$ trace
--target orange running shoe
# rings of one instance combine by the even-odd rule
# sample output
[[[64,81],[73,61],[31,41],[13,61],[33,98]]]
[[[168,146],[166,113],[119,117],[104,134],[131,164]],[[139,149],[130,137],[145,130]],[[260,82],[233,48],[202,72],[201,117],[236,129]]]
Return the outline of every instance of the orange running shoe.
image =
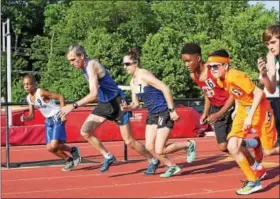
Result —
[[[263,159],[263,155],[264,157],[263,152],[263,151],[261,143],[259,138],[257,137],[253,138],[256,139],[258,142],[258,146],[255,148],[254,149],[255,158],[258,163],[261,163]]]

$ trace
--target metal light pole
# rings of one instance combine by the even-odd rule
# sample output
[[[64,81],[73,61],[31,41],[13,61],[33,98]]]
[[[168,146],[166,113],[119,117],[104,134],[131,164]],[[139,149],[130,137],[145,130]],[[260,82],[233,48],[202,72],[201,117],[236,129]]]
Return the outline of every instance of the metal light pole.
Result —
[[[7,87],[6,98],[6,102],[9,103],[12,101],[11,88],[11,44],[10,25],[10,19],[7,19],[5,23],[4,21],[2,24],[2,40],[3,52],[6,52],[7,54],[7,65],[6,72],[7,82],[6,89]],[[6,165],[8,169],[9,167],[10,158],[9,141],[9,129],[12,124],[12,110],[10,106],[6,105]],[[6,44],[6,42],[7,43],[7,47]],[[7,42],[6,41],[7,38]]]

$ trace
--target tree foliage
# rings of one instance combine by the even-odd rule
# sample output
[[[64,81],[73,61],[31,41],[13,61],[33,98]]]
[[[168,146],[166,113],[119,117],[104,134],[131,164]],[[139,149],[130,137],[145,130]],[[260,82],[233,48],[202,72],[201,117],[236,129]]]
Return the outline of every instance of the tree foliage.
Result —
[[[61,93],[69,100],[75,100],[87,94],[88,86],[81,73],[70,66],[65,57],[66,48],[72,43],[79,43],[85,46],[88,56],[99,60],[110,72],[113,78],[120,84],[128,84],[130,77],[123,71],[122,58],[127,51],[129,47],[138,47],[141,51],[141,60],[143,67],[151,71],[171,88],[174,97],[199,97],[201,93],[195,84],[191,80],[180,59],[181,47],[187,42],[195,42],[201,45],[204,60],[211,51],[223,48],[229,51],[233,66],[246,72],[255,80],[258,76],[256,64],[257,57],[266,55],[266,49],[261,40],[261,35],[264,29],[269,25],[277,23],[279,14],[274,10],[266,10],[261,3],[250,7],[247,0],[232,1],[108,1],[34,0],[2,0],[3,12],[2,19],[9,17],[12,23],[13,68],[12,79],[12,89],[13,101],[20,101],[25,95],[21,86],[21,77],[27,70],[35,74],[40,86],[51,91]],[[2,85],[5,85],[5,55],[1,61],[2,77]],[[1,86],[1,94],[5,93],[5,87]]]

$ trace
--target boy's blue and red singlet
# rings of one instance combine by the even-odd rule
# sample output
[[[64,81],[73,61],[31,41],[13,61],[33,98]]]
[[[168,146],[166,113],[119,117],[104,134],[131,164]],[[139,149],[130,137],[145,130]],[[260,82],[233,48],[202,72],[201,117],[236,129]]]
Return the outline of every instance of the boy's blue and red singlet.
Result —
[[[204,93],[209,99],[211,103],[212,104],[219,107],[224,105],[229,96],[229,93],[222,88],[218,86],[217,81],[213,76],[210,71],[211,70],[207,69],[207,77],[205,81],[200,81],[197,75],[195,73],[194,76],[194,80]]]
[[[104,66],[100,64],[104,69],[105,71],[105,76],[100,79],[98,79],[99,86],[98,91],[98,101],[105,103],[110,101],[119,95],[120,96],[124,99],[125,98],[125,94],[122,91],[118,86],[116,82],[112,79],[109,73],[105,68]],[[91,59],[87,59],[86,61],[86,65],[82,70],[83,73],[87,81],[88,81],[87,67],[90,60]]]
[[[137,94],[137,95],[144,103],[147,108],[149,113],[158,113],[167,110],[168,108],[165,98],[162,92],[159,90],[149,85],[144,87],[142,92],[138,93]]]

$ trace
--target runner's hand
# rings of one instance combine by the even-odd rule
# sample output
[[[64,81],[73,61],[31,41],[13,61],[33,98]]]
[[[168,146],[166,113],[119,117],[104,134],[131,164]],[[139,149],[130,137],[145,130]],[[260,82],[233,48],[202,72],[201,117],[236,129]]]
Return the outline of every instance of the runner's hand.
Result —
[[[249,131],[252,127],[252,118],[248,116],[247,116],[245,120],[244,121],[243,127],[243,131]]]
[[[129,109],[129,106],[127,104],[125,100],[122,100],[121,104],[120,105],[122,111],[125,111]]]
[[[180,120],[178,119],[180,118],[176,112],[177,111],[174,111],[170,113],[170,116],[171,120],[176,121]]]
[[[267,71],[266,64],[264,60],[264,58],[260,57],[260,59],[259,57],[257,62],[258,64],[258,68],[262,77],[266,76],[267,75]]]
[[[62,117],[61,118],[61,122],[65,123],[67,120],[68,119],[64,116]]]
[[[204,112],[201,116],[200,120],[200,124],[206,124],[207,122],[206,117],[207,119],[207,114],[204,114]]]
[[[63,107],[62,106],[59,112],[59,115],[62,119],[64,117],[74,109],[73,105],[71,104],[69,104],[67,105]]]
[[[206,121],[207,119],[207,121],[210,125],[214,125],[216,121],[218,121],[221,117],[221,115],[217,112],[212,114],[208,117],[207,117]]]

